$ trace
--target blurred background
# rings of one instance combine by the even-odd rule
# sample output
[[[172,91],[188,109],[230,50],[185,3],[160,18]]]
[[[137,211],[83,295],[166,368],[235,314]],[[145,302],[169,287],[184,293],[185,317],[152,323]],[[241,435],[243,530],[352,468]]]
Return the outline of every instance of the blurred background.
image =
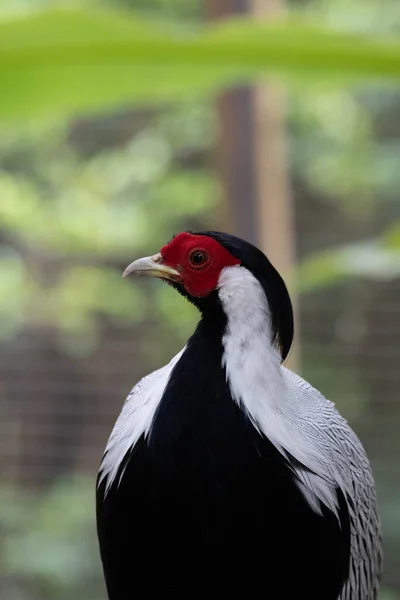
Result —
[[[0,600],[106,600],[95,533],[94,492],[96,474],[107,438],[128,392],[141,376],[165,363],[182,347],[198,319],[194,308],[160,281],[122,280],[121,272],[134,258],[154,253],[179,230],[210,228],[235,233],[262,247],[286,278],[296,307],[297,341],[289,364],[336,404],[362,440],[372,462],[383,520],[385,571],[380,600],[400,600],[400,157],[400,86],[373,84],[338,86],[312,79],[286,87],[277,83],[235,86],[216,95],[194,90],[192,95],[152,103],[147,101],[59,117],[0,120]],[[279,1],[201,0],[110,0],[108,4],[189,31],[233,13],[261,16],[284,8]],[[336,28],[378,36],[400,34],[398,0],[295,0],[285,7]],[[56,4],[49,2],[0,1],[0,23],[14,15]],[[108,2],[74,2],[88,12]],[[187,87],[202,73],[189,73]]]

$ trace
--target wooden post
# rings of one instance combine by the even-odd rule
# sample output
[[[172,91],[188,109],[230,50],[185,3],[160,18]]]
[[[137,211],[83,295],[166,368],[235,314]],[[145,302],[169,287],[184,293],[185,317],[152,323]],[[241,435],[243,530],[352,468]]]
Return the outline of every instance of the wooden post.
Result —
[[[295,239],[285,140],[284,113],[284,93],[276,84],[239,88],[223,94],[217,100],[220,130],[220,137],[217,149],[217,162],[224,190],[224,224],[227,231],[231,230],[250,242],[258,244],[285,279],[291,292],[295,315],[296,342],[287,363],[293,369],[299,369],[299,324],[295,291],[292,284],[292,278],[295,262]],[[236,14],[246,13],[264,19],[274,15],[283,10],[283,0],[207,0],[208,17],[212,20]]]
[[[216,101],[219,129],[219,136],[215,150],[215,161],[222,184],[222,205],[221,226],[225,231],[235,233],[250,242],[257,244],[257,194],[254,173],[253,112],[252,89],[247,86],[242,86],[220,94]],[[239,14],[248,14],[249,7],[248,0],[206,0],[205,5],[207,18],[212,21]]]
[[[255,183],[257,191],[257,221],[260,246],[280,273],[284,276],[290,290],[295,314],[295,343],[287,364],[294,369],[299,369],[299,320],[296,294],[293,284],[293,278],[295,263],[295,237],[293,207],[290,189],[285,130],[285,96],[283,91],[277,84],[271,85],[262,84],[253,87],[254,128],[253,132],[255,164]],[[283,11],[283,2],[279,0],[250,0],[251,13],[257,18],[265,19]]]

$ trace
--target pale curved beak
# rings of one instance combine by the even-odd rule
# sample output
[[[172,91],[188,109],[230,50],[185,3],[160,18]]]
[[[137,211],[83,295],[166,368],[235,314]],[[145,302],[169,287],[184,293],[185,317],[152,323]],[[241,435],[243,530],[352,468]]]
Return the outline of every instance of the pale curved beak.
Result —
[[[123,274],[123,278],[131,274],[142,276],[152,276],[170,280],[176,282],[181,282],[181,276],[179,272],[173,268],[163,264],[161,253],[155,254],[157,255],[141,258],[131,263],[125,270]]]

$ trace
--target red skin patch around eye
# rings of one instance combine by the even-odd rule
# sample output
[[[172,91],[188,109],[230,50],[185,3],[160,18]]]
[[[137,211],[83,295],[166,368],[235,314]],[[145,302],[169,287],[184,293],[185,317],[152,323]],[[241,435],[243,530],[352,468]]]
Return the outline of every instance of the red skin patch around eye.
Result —
[[[194,235],[186,232],[182,232],[172,239],[170,243],[161,248],[161,256],[165,264],[176,269],[181,273],[182,279],[182,283],[186,290],[191,296],[199,298],[206,296],[214,290],[217,286],[221,270],[226,267],[240,264],[240,260],[230,254],[221,244],[211,237],[202,235]],[[206,252],[208,258],[207,262],[198,267],[190,264],[189,257],[194,250]]]

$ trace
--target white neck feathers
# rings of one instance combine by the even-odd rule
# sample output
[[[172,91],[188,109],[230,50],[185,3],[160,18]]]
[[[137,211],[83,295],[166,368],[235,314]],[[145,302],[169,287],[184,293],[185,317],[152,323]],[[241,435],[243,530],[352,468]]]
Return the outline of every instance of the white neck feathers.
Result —
[[[226,267],[221,273],[219,281],[219,295],[227,320],[226,332],[223,337],[223,363],[233,399],[242,407],[258,430],[269,439],[284,456],[290,455],[323,476],[318,450],[303,433],[304,411],[307,407],[301,402],[301,398],[295,393],[281,365],[279,350],[272,343],[271,316],[267,298],[261,284],[246,268],[240,266]]]
[[[246,268],[235,266],[223,269],[219,281],[219,295],[227,320],[226,332],[223,337],[223,366],[225,367],[233,398],[245,409],[258,428],[264,420],[262,417],[266,410],[273,414],[279,412],[290,401],[280,365],[280,354],[278,349],[272,342],[271,316],[266,296],[260,283]]]

